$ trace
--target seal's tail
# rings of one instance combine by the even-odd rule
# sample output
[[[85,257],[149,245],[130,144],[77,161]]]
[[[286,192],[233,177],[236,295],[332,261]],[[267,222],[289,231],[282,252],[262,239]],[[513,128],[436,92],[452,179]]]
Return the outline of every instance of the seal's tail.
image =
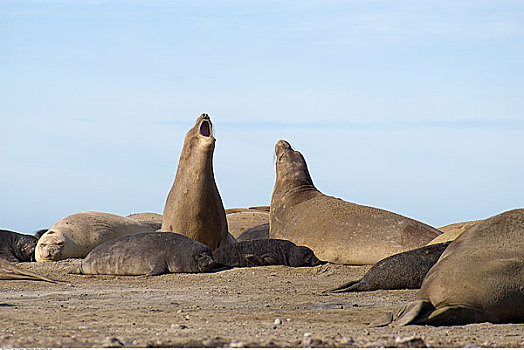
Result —
[[[335,293],[350,292],[361,291],[359,288],[359,284],[360,280],[354,280],[356,281],[351,281],[335,288],[324,291],[324,293]]]

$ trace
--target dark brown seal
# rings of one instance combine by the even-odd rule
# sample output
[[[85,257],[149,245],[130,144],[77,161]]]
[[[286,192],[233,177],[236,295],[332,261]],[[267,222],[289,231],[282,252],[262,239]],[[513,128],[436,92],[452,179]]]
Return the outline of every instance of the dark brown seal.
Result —
[[[255,266],[282,265],[294,267],[316,266],[321,263],[311,250],[306,247],[297,246],[290,241],[277,239],[264,239],[260,240],[254,240],[238,242],[221,247],[213,251],[213,256],[216,263],[223,266],[230,267],[246,267]]]
[[[211,120],[207,114],[202,114],[197,120],[193,128],[188,131],[185,137],[184,144],[180,158],[174,183],[168,195],[164,209],[162,226],[161,231],[179,233],[204,244],[215,250],[220,245],[234,242],[234,238],[229,235],[225,212],[222,201],[215,182],[213,168],[213,157],[215,142],[213,135]]]
[[[377,263],[359,280],[349,282],[329,291],[331,292],[355,292],[379,290],[406,289],[419,289],[425,276],[432,266],[436,263],[443,252],[451,242],[444,243],[430,245],[393,255],[382,260]]]
[[[84,274],[133,275],[146,275],[150,276],[168,273],[188,273],[205,272],[211,270],[214,265],[210,248],[185,236],[168,232],[148,232],[119,238],[103,243],[94,249],[83,259],[77,272]]]
[[[276,144],[276,179],[270,207],[270,237],[290,240],[296,244],[310,247],[321,260],[345,264],[373,264],[386,257],[400,252],[417,248],[425,245],[441,233],[436,229],[420,222],[388,211],[347,202],[340,199],[322,194],[314,186],[304,158],[299,152],[293,150],[288,142],[281,140]]]
[[[384,318],[372,323],[377,326],[388,324],[398,325],[417,324],[440,325],[457,325],[482,322],[503,323],[524,323],[524,209],[515,209],[489,218],[469,228],[450,244],[438,261],[430,270],[424,279],[416,300],[410,303]]]
[[[7,230],[0,229],[0,257],[10,262],[26,262],[35,261],[35,250],[38,240],[36,237]]]

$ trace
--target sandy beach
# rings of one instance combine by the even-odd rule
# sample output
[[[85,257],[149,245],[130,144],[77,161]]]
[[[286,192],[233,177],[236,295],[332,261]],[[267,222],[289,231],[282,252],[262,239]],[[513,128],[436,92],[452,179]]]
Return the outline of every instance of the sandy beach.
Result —
[[[370,266],[356,267],[330,264],[309,268],[295,268],[279,266],[234,269],[204,274],[170,274],[152,277],[100,276],[88,276],[68,274],[80,261],[71,259],[57,262],[33,263],[18,263],[18,267],[66,282],[54,284],[40,281],[18,280],[0,280],[0,317],[2,324],[0,331],[0,347],[524,347],[524,324],[497,324],[485,323],[448,327],[417,326],[372,328],[368,324],[381,315],[414,298],[417,290],[380,291],[326,295],[323,291],[363,275]]]

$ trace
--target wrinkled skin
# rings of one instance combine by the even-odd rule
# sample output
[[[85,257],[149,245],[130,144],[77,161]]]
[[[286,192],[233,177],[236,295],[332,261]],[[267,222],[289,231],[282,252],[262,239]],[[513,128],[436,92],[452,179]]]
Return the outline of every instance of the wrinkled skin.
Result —
[[[92,250],[82,262],[77,272],[84,274],[133,275],[158,275],[166,273],[193,273],[210,271],[214,265],[211,249],[203,244],[190,239],[185,236],[169,232],[149,232],[115,239],[104,243]]]
[[[293,150],[288,142],[281,140],[275,145],[276,161],[276,179],[270,207],[270,237],[290,240],[296,244],[310,247],[319,259],[335,263],[360,265],[365,264],[373,264],[391,255],[423,246],[441,233],[437,229],[409,218],[384,210],[352,203],[333,197],[325,195],[316,189],[310,175],[304,158],[300,152]]]
[[[195,125],[186,135],[175,179],[164,206],[163,219],[161,231],[179,233],[215,249],[219,246],[234,242],[234,238],[228,234],[228,229],[224,207],[214,179],[213,164],[213,155],[215,144],[211,121],[207,114],[202,114],[197,120]]]

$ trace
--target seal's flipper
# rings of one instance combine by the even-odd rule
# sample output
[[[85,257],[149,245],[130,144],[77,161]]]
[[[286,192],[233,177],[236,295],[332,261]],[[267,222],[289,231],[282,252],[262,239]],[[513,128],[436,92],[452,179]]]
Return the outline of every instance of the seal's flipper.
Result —
[[[327,290],[324,292],[336,293],[349,292],[360,291],[359,286],[361,280],[354,280],[356,281],[351,281],[333,289]]]
[[[379,327],[386,326],[390,324],[394,326],[402,326],[410,324],[424,324],[427,319],[428,314],[432,312],[434,309],[433,305],[427,301],[423,300],[415,300],[397,309],[393,312],[385,315],[373,321],[370,325],[372,327]]]
[[[24,278],[35,280],[39,280],[48,282],[53,283],[63,282],[65,281],[54,280],[45,276],[40,275],[29,271],[23,270],[10,263],[4,259],[0,259],[0,270],[4,270],[4,271],[12,273],[13,279],[26,279]],[[5,275],[2,275],[2,279],[11,279],[9,274]]]
[[[446,306],[444,307],[438,308],[429,314],[426,324],[438,326],[439,325],[465,325],[463,324],[482,322],[483,318],[481,312],[477,310],[464,306]]]
[[[261,256],[262,261],[264,266],[273,265],[280,265],[280,264],[271,253],[266,253]]]
[[[242,259],[246,264],[246,266],[262,266],[264,265],[264,261],[259,257],[253,254],[244,254],[242,255]]]
[[[415,300],[405,305],[399,309],[393,316],[393,321],[391,324],[395,326],[402,326],[410,324],[425,324],[427,320],[428,315],[434,310],[434,306],[428,301],[424,300]]]
[[[166,273],[166,269],[164,265],[158,264],[160,265],[153,266],[150,272],[145,275],[147,276],[157,276]]]

